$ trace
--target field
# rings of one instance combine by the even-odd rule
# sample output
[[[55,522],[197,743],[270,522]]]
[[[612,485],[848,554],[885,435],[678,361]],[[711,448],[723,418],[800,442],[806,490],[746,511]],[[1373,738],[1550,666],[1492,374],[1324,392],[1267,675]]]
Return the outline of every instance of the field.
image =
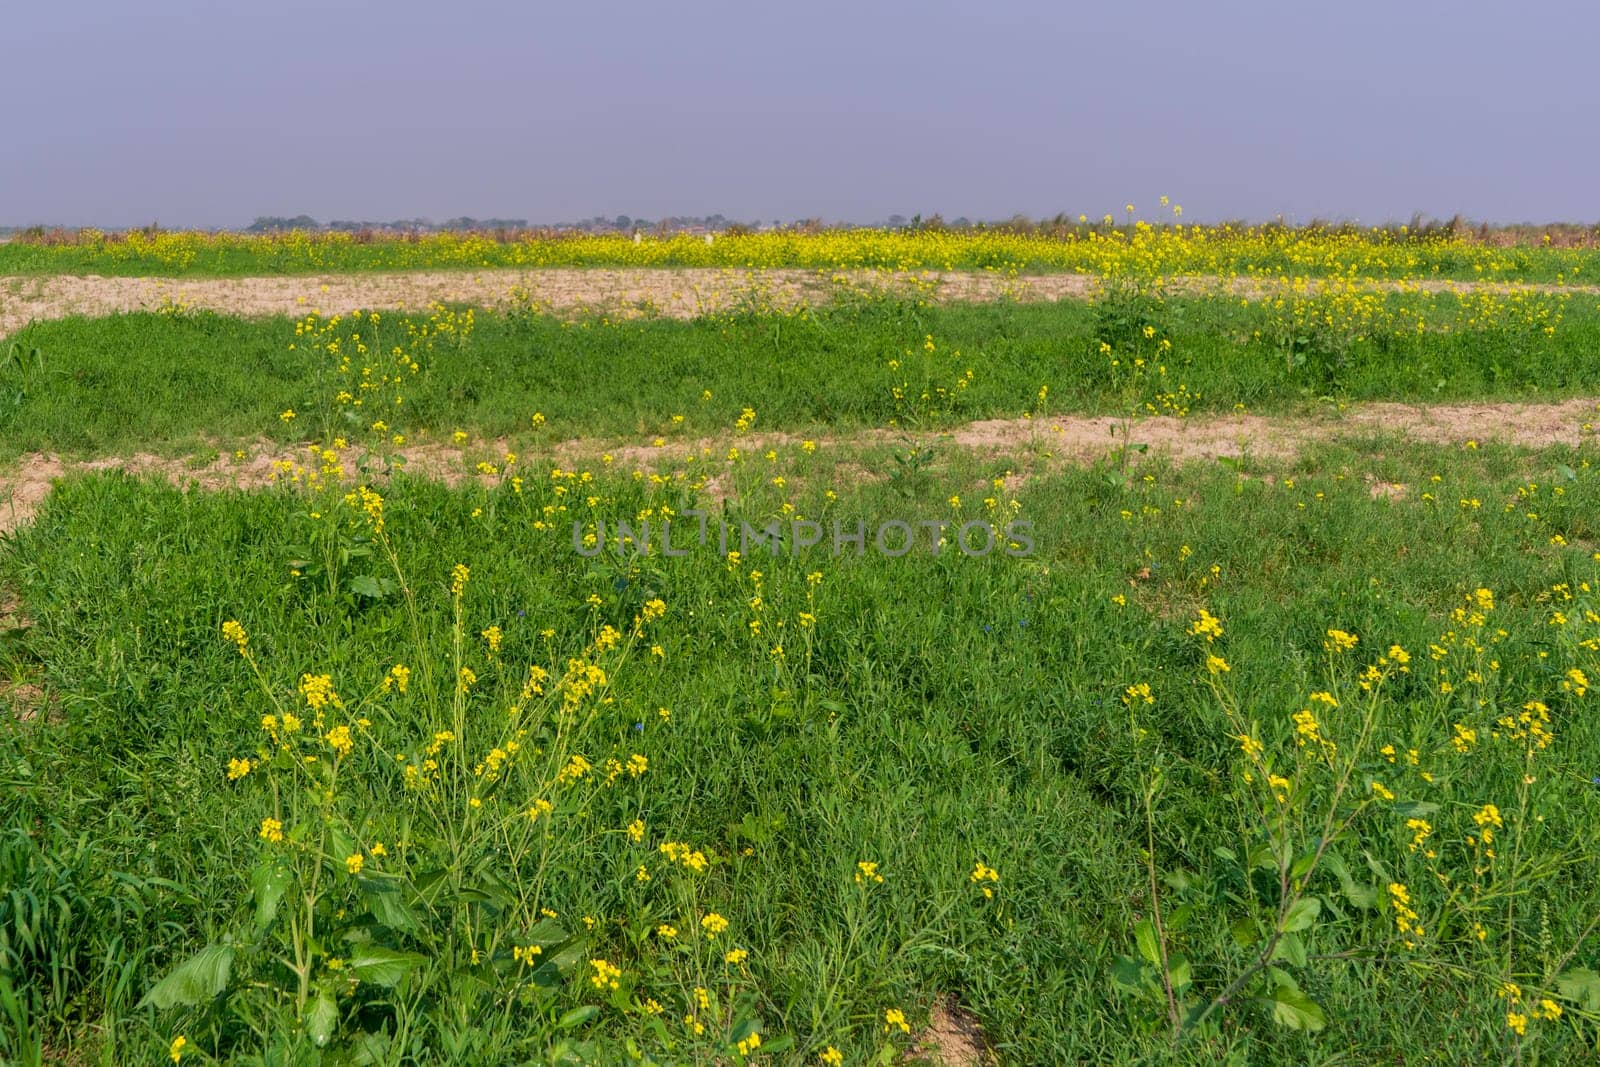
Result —
[[[1173,223],[1029,234],[849,232],[658,240],[444,237],[413,241],[159,235],[0,244],[0,478],[11,493],[0,557],[0,1060],[21,1063],[1035,1063],[1582,1062],[1600,1045],[1600,691],[1600,303],[1589,246],[1488,244],[1450,235],[1185,227]]]

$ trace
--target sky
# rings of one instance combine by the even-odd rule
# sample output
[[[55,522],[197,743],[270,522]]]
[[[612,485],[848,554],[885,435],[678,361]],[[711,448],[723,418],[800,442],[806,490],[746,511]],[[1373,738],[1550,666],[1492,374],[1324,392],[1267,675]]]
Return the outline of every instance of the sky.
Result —
[[[207,0],[7,0],[0,24],[0,76],[10,88],[0,144],[0,224],[242,226],[262,214],[349,219],[511,217],[551,223],[597,216],[723,215],[740,220],[880,221],[893,214],[976,218],[1122,213],[1160,220],[1163,194],[1184,207],[1184,219],[1404,221],[1414,213],[1495,222],[1600,221],[1600,152],[1593,67],[1600,8],[1591,2],[1505,3],[1347,0],[1316,4],[1173,0],[1075,5],[1065,0],[872,2],[492,3],[481,0]]]

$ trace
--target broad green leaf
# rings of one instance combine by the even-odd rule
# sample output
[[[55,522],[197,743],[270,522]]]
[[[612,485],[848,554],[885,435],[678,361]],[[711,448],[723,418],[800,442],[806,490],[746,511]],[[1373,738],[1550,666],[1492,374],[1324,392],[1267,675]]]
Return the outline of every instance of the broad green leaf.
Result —
[[[1314,924],[1322,906],[1320,899],[1314,896],[1306,896],[1295,901],[1284,916],[1281,929],[1286,932],[1296,932],[1308,929]]]
[[[426,963],[426,957],[414,952],[408,952],[371,944],[354,946],[347,961],[347,966],[363,981],[387,987],[394,986],[410,971]]]
[[[1192,886],[1192,880],[1186,871],[1179,870],[1162,874],[1161,879],[1173,892],[1183,892]]]
[[[1298,967],[1306,966],[1308,956],[1303,941],[1296,933],[1284,933],[1273,948],[1272,961],[1282,961]]]
[[[269,856],[257,865],[252,875],[252,888],[256,908],[255,924],[258,935],[269,927],[276,916],[280,903],[292,880],[291,871],[274,857]]]
[[[331,1038],[338,1021],[338,1008],[332,992],[326,988],[322,988],[318,992],[305,1017],[306,1032],[316,1046],[323,1047],[327,1045]]]
[[[544,956],[544,962],[536,968],[531,977],[535,984],[544,987],[560,986],[585,957],[586,953],[584,945],[580,942],[575,942],[555,952]]]
[[[371,599],[381,599],[386,595],[386,591],[378,578],[370,575],[362,575],[351,578],[348,583],[348,590],[356,596]]]
[[[363,886],[370,913],[376,921],[391,930],[402,933],[415,934],[421,929],[420,923],[415,914],[407,904],[398,888],[373,880]]]
[[[1561,996],[1576,1003],[1584,1010],[1590,1012],[1600,1012],[1600,975],[1588,968],[1572,968],[1557,977],[1557,988]]]
[[[1117,956],[1110,971],[1113,984],[1128,990],[1137,990],[1143,987],[1144,983],[1146,965],[1128,956]]]
[[[1395,815],[1402,819],[1417,818],[1423,818],[1435,814],[1439,811],[1439,804],[1431,802],[1414,800],[1397,801],[1392,808]]]
[[[382,1033],[362,1032],[351,1036],[348,1062],[354,1067],[369,1067],[373,1065],[394,1062],[391,1053],[392,1040],[388,1034]]]
[[[222,992],[228,983],[234,958],[234,947],[222,945],[209,945],[179,965],[151,989],[140,1002],[140,1006],[148,1005],[164,1010],[180,1005],[193,1006],[209,1000]]]
[[[1269,998],[1272,1004],[1274,1021],[1291,1029],[1312,1032],[1320,1031],[1327,1023],[1322,1009],[1303,992],[1291,985],[1280,985],[1274,988]]]
[[[554,920],[543,918],[518,940],[526,944],[537,945],[543,949],[565,942],[570,936],[569,932]]]
[[[1355,882],[1343,858],[1336,853],[1329,851],[1324,860],[1324,865],[1335,874],[1340,883],[1343,895],[1352,906],[1363,910],[1372,908],[1376,900],[1376,891],[1373,887],[1360,885]]]
[[[583,1005],[572,1009],[563,1014],[556,1024],[556,1028],[560,1030],[570,1029],[579,1026],[600,1014],[600,1008],[595,1005]]]
[[[1159,944],[1153,924],[1150,920],[1142,920],[1136,924],[1134,929],[1136,944],[1141,955],[1149,963],[1159,966],[1161,958]]]

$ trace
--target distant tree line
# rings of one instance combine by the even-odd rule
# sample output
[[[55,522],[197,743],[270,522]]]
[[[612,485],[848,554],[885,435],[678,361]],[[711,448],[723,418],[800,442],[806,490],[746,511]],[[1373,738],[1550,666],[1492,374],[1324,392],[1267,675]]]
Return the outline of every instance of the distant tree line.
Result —
[[[401,219],[383,221],[334,219],[324,225],[311,216],[301,214],[293,217],[277,216],[259,216],[243,231],[249,233],[268,233],[294,230],[311,231],[358,232],[369,230],[419,232],[464,231],[506,229],[528,229],[528,220],[517,218],[477,218],[462,216],[438,222],[425,218]]]
[[[324,224],[311,216],[302,214],[295,216],[258,216],[243,232],[259,234],[297,230],[313,232],[354,232],[372,231],[422,233],[430,232],[546,229],[595,233],[670,232],[723,231],[738,227],[750,229],[765,228],[763,223],[738,223],[720,214],[705,216],[670,216],[655,220],[623,214],[615,216],[598,216],[573,222],[533,226],[524,218],[480,218],[462,216],[439,222],[426,218],[382,220],[354,220],[336,219]],[[775,220],[771,225],[778,228],[783,224]]]
[[[530,225],[528,219],[461,216],[438,222],[423,217],[383,221],[335,219],[325,224],[308,215],[259,217],[241,231],[225,227],[210,232],[280,233],[292,231],[349,233],[364,241],[396,236],[446,232],[475,232],[500,240],[558,237],[563,234],[647,234],[663,237],[679,234],[738,234],[778,231],[806,234],[829,230],[864,228],[916,231],[994,232],[1067,238],[1124,229],[1128,224],[1060,213],[1052,217],[1033,218],[1019,213],[1005,220],[944,219],[940,214],[905,216],[896,214],[865,227],[815,218],[742,222],[718,214],[703,216],[667,216],[655,220],[627,215],[597,216],[574,222]],[[1506,246],[1538,242],[1563,247],[1594,247],[1600,244],[1600,224],[1489,224],[1473,222],[1459,215],[1443,220],[1417,214],[1404,225],[1392,222],[1376,228],[1337,220],[1314,219],[1306,223],[1229,221],[1207,225],[1268,230],[1367,233],[1382,229],[1393,239],[1424,241],[1453,237]],[[0,225],[0,240],[42,244],[75,244],[98,232],[95,228],[37,225]],[[154,223],[120,232],[153,236],[169,229]],[[1179,224],[1176,220],[1159,224],[1162,229]]]

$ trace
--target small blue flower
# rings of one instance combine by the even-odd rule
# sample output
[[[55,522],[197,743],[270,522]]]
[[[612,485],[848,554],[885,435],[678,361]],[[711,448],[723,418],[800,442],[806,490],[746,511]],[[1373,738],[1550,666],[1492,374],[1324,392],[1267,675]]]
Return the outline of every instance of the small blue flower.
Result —
[[[1020,626],[1025,629],[1029,624],[1028,620],[1024,618],[1020,620]]]
[[[982,628],[985,633],[992,633],[992,625],[988,624],[984,624]]]
[[[634,724],[635,731],[639,732],[643,732],[644,728],[644,723],[641,721]]]

